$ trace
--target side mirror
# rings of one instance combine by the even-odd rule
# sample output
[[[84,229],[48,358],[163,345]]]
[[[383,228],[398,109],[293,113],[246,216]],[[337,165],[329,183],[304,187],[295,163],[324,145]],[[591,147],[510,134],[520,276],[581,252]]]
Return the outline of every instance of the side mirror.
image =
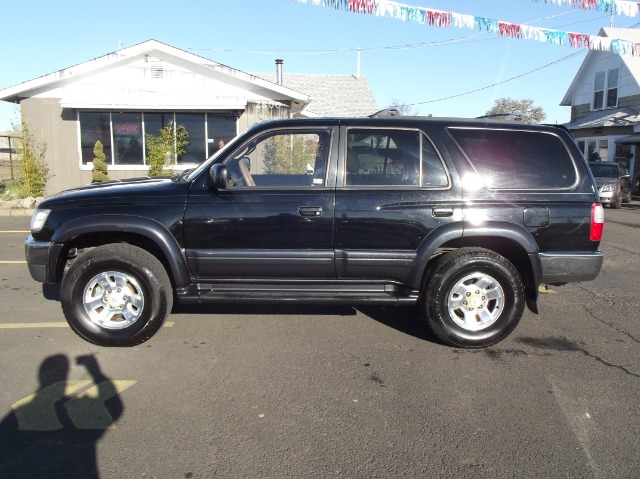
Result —
[[[214,164],[210,169],[209,173],[212,183],[213,188],[218,189],[225,189],[227,185],[227,181],[228,173],[226,165],[222,164]]]

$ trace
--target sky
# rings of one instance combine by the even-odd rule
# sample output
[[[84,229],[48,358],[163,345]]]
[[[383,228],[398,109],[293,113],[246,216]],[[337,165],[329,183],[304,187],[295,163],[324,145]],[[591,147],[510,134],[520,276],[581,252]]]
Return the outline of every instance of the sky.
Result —
[[[4,4],[2,8],[3,25],[0,40],[0,90],[92,59],[147,40],[152,39],[249,73],[275,72],[275,58],[284,59],[283,74],[300,73],[363,75],[381,108],[397,103],[408,105],[412,113],[423,115],[473,117],[484,115],[498,98],[529,99],[545,111],[548,123],[567,123],[570,117],[570,108],[559,106],[588,50],[521,39],[514,39],[466,28],[441,28],[366,14],[360,14],[288,0],[185,0],[168,4],[154,1],[109,2],[22,0]],[[614,16],[600,11],[575,9],[534,0],[406,0],[402,4],[563,31],[595,35],[603,27],[634,28],[640,26],[640,17]],[[16,105],[0,101],[0,132],[20,122]]]

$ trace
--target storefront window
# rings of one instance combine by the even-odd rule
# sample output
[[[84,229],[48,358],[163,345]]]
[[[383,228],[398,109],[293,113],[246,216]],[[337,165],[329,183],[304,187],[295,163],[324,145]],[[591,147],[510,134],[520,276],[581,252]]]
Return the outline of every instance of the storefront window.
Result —
[[[145,134],[150,134],[156,136],[160,134],[161,129],[165,127],[174,120],[174,113],[144,113],[144,122]]]
[[[114,155],[114,163],[117,165],[144,165],[143,139],[142,118],[141,113],[112,113]]]
[[[210,157],[223,146],[236,136],[237,132],[236,120],[235,116],[209,113],[207,116],[207,156]]]
[[[198,164],[202,162],[206,159],[205,115],[204,113],[176,113],[176,124],[184,126],[189,134],[188,144],[186,148],[186,152],[178,158],[178,164]]]
[[[79,120],[81,125],[80,140],[82,164],[89,164],[93,161],[94,155],[94,148],[97,141],[102,143],[107,163],[111,163],[111,145],[110,114],[107,112],[79,112]]]
[[[142,166],[146,164],[145,141],[145,134],[159,135],[160,130],[172,122],[184,126],[189,136],[186,152],[178,158],[177,164],[193,165],[201,163],[220,146],[220,140],[227,142],[236,136],[236,116],[226,113],[129,112],[79,112],[80,132],[80,145],[83,165],[89,165],[93,160],[93,150],[97,139],[102,142],[107,163],[112,166],[123,165]]]

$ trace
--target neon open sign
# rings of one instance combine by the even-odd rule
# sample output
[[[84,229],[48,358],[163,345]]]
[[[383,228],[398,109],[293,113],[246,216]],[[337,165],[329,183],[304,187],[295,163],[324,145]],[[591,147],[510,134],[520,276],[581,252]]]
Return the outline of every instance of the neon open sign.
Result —
[[[118,124],[117,122],[114,126],[115,133],[120,134],[125,134],[134,135],[139,133],[140,129],[140,125],[136,124],[124,123]]]

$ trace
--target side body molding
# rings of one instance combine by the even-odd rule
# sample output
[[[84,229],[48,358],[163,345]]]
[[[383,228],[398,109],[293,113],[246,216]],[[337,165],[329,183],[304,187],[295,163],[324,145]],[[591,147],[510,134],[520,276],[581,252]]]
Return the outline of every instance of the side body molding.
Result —
[[[81,235],[92,233],[119,232],[133,233],[147,238],[159,247],[163,253],[170,268],[176,287],[184,287],[190,284],[191,277],[184,254],[175,237],[160,223],[152,219],[133,215],[112,215],[108,214],[82,217],[69,221],[56,230],[52,238],[52,244],[61,244]],[[57,254],[56,258],[50,260],[57,262]]]

